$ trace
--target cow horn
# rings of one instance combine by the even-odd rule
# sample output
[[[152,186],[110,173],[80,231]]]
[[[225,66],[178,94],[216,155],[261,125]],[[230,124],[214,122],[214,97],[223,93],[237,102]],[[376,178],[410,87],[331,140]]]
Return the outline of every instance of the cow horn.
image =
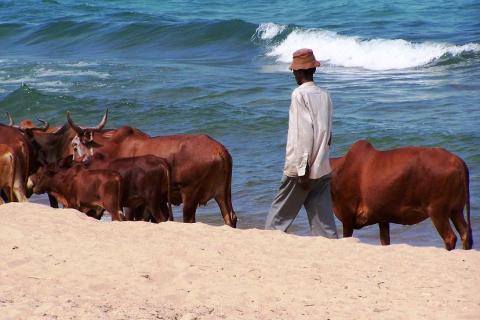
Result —
[[[91,129],[95,130],[101,130],[106,124],[108,116],[108,108],[107,108],[102,119],[98,125],[95,127]]]
[[[12,117],[10,113],[11,112],[6,112],[7,117],[9,121],[8,126],[14,126],[14,122]]]
[[[67,120],[69,124],[77,133],[78,134],[82,133],[84,130],[84,129],[74,123],[70,116],[70,112],[68,110],[67,112]]]
[[[49,127],[49,123],[47,121],[40,119],[36,119],[40,122],[44,124],[45,125],[41,128],[38,129],[42,131],[47,131]]]

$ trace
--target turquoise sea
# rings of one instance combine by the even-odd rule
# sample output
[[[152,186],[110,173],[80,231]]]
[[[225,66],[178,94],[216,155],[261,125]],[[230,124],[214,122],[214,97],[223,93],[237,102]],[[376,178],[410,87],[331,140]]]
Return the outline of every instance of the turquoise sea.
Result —
[[[227,146],[234,158],[233,181],[233,204],[238,216],[240,228],[261,228],[280,181],[284,158],[290,95],[296,84],[288,68],[292,52],[301,47],[311,47],[322,64],[316,75],[316,82],[330,91],[334,105],[333,157],[341,155],[358,139],[369,139],[379,150],[409,145],[444,147],[462,157],[470,168],[473,233],[477,248],[480,243],[480,0],[439,1],[280,1],[191,1],[28,1],[0,1],[0,111],[10,111],[16,118],[47,119],[54,125],[64,124],[67,110],[71,111],[75,120],[85,125],[96,125],[107,106],[111,112],[109,126],[132,125],[154,136],[181,133],[207,133]],[[443,242],[428,219],[417,226],[392,226],[392,243],[443,247]],[[198,210],[197,220],[218,226],[223,222],[215,203]],[[362,242],[379,243],[377,225],[354,232]],[[305,213],[301,212],[290,232],[304,236],[308,230]],[[46,197],[34,197],[34,201],[44,202]],[[174,215],[179,219],[181,211],[177,208]]]

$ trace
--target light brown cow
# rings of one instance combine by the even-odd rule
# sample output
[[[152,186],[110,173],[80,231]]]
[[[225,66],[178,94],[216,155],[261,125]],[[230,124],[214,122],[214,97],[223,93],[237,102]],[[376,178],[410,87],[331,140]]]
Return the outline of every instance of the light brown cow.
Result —
[[[37,167],[37,163],[35,160],[35,151],[29,141],[18,128],[11,127],[0,124],[0,143],[8,145],[13,151],[15,164],[15,176],[13,192],[14,196],[14,201],[27,201],[27,196],[26,183],[29,175],[35,171]]]
[[[15,175],[16,167],[14,151],[11,147],[5,144],[0,144],[0,192],[3,191],[6,197],[8,202],[14,201],[13,188],[14,190]],[[0,204],[4,204],[2,197],[0,197]]]
[[[43,138],[38,140],[47,147],[45,149],[36,141],[35,136],[39,134],[50,135],[57,129],[49,127],[48,122],[38,119],[43,123],[43,127],[36,126],[29,120],[22,120],[20,127],[15,125],[11,114],[7,112],[7,116],[9,121],[8,126],[0,126],[0,142],[8,144],[14,149],[16,158],[17,169],[14,193],[18,201],[25,201],[31,195],[31,191],[27,188],[26,184],[28,176],[36,172],[38,166],[46,163],[47,159],[47,152],[52,145],[51,141],[47,140]],[[56,200],[49,195],[50,204],[54,207],[58,207]],[[59,150],[59,144],[54,142],[54,148]],[[58,157],[52,163],[62,159]]]
[[[457,238],[450,225],[450,219],[461,236],[463,249],[471,249],[473,243],[470,222],[469,179],[468,168],[462,159],[442,148],[407,147],[384,151],[377,151],[368,141],[362,140],[353,144],[345,156],[331,160],[333,170],[331,190],[335,214],[343,224],[343,237],[351,237],[354,229],[359,229],[365,226],[378,223],[380,228],[380,238],[383,245],[390,245],[389,223],[408,225],[416,224],[430,217],[434,225],[443,239],[447,250],[455,249]],[[467,211],[467,222],[462,214],[465,206]]]
[[[83,166],[74,166],[66,169],[59,166],[48,165],[39,168],[36,174],[30,176],[29,183],[33,184],[33,192],[37,194],[42,194],[47,192],[52,195],[67,208],[74,208],[85,213],[90,216],[100,219],[104,210],[107,210],[111,215],[113,220],[124,220],[120,205],[122,179],[119,173],[109,170],[90,170],[83,168]]]

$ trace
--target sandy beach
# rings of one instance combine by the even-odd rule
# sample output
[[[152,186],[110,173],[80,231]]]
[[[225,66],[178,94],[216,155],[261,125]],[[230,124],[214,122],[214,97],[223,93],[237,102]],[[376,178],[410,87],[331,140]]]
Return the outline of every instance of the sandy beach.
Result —
[[[0,207],[0,319],[327,319],[480,319],[480,251],[455,250],[451,252],[438,248],[422,248],[400,245],[385,247],[363,244],[353,238],[337,240],[294,236],[275,231],[253,230],[235,230],[228,227],[215,227],[203,224],[163,223],[158,225],[140,222],[99,222],[71,209],[53,209],[43,205],[27,203],[11,203]]]

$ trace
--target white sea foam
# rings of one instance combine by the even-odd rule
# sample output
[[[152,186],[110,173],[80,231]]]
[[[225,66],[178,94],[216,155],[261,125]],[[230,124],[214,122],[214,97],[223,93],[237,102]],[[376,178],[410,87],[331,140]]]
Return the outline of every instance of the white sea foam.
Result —
[[[6,85],[15,84],[30,83],[34,81],[35,81],[35,79],[30,77],[23,77],[17,78],[8,77],[4,78],[0,78],[0,84]]]
[[[36,77],[25,76],[27,77],[8,77],[4,78],[0,77],[0,85],[15,85],[20,86],[18,85],[26,84],[35,88],[42,89],[43,91],[58,92],[68,92],[69,84],[66,83],[59,80],[49,80],[45,81],[45,79],[40,77],[34,78]],[[6,91],[0,91],[1,93]]]
[[[51,69],[39,68],[36,72],[36,76],[40,77],[63,76],[87,76],[94,77],[102,79],[106,79],[110,77],[108,73],[92,71],[93,70],[55,70]]]
[[[80,61],[76,63],[71,63],[65,64],[63,65],[70,67],[83,67],[94,66],[98,65],[97,63],[89,62]]]
[[[68,87],[68,84],[58,80],[54,81],[42,81],[34,82],[37,87],[42,88],[63,88]]]
[[[255,35],[259,38],[263,40],[267,40],[272,39],[286,29],[286,26],[273,23],[262,23],[257,29]]]
[[[425,65],[447,54],[456,55],[469,51],[480,52],[480,43],[471,43],[459,46],[443,43],[428,42],[414,43],[399,39],[394,40],[382,39],[375,39],[367,40],[356,37],[340,35],[334,32],[317,29],[295,29],[281,42],[270,46],[266,56],[275,57],[277,62],[286,64],[291,61],[292,53],[299,48],[308,47],[314,50],[317,59],[326,64],[344,67],[357,67],[372,70],[386,70],[411,68]]]

